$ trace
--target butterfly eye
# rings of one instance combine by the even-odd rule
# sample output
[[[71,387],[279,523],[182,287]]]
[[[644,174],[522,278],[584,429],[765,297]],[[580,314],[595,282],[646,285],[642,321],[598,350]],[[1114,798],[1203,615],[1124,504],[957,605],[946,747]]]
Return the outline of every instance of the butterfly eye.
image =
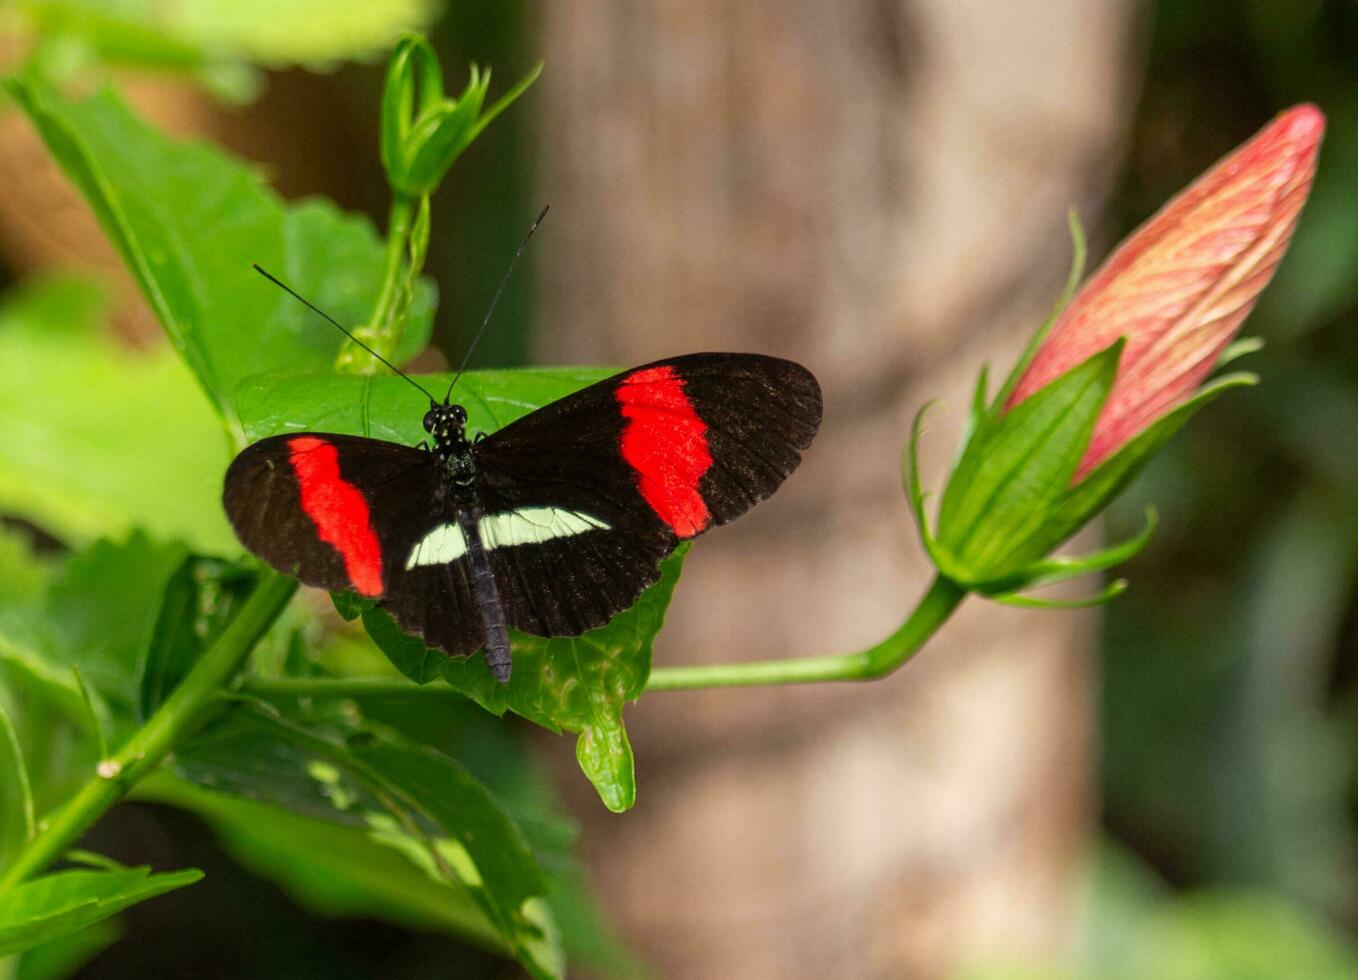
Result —
[[[453,418],[456,424],[460,425],[464,425],[468,418],[466,410],[461,405],[451,405]]]
[[[423,426],[427,432],[432,432],[436,422],[437,416],[436,412],[432,410],[424,414],[423,422]]]

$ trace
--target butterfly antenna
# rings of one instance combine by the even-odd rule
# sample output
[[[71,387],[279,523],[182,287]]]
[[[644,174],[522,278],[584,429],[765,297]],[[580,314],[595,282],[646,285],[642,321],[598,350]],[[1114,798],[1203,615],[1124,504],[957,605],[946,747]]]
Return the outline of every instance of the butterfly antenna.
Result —
[[[329,315],[302,296],[289,286],[267,271],[257,263],[252,263],[253,269],[323,318],[343,333],[348,338],[427,396],[431,404],[435,404],[435,399],[428,391],[384,357],[359,339],[350,331]]]
[[[470,358],[486,329],[503,291],[518,261],[534,233],[542,222],[549,210],[549,206],[544,206],[522,240],[499,284],[483,321],[468,347],[445,396],[444,404],[448,403],[453,389],[465,370]]]

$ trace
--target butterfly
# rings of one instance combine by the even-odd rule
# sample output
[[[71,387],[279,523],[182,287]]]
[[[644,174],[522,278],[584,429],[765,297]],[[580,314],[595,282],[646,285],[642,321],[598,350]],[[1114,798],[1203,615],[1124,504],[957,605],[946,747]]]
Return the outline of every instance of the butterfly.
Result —
[[[269,564],[307,584],[376,600],[404,631],[452,657],[483,651],[494,678],[507,683],[512,669],[508,626],[538,636],[574,636],[606,623],[659,577],[659,563],[680,544],[739,516],[775,490],[798,465],[818,429],[822,413],[821,389],[811,372],[795,362],[758,354],[698,353],[647,363],[559,399],[488,435],[468,436],[466,409],[448,399],[431,403],[422,421],[429,438],[421,447],[348,435],[306,432],[272,436],[243,449],[228,468],[222,501],[241,544]]]

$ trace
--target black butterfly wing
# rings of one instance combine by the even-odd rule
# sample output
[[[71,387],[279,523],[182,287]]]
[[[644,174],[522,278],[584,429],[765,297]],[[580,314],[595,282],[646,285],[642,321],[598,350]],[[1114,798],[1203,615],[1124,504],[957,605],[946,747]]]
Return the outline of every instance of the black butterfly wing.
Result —
[[[431,453],[390,442],[334,434],[302,433],[271,437],[250,446],[236,457],[226,475],[223,503],[241,544],[276,568],[310,585],[334,591],[352,590],[362,596],[381,600],[404,630],[451,654],[471,654],[482,646],[483,632],[473,601],[465,562],[407,567],[409,556],[418,542],[434,528],[454,518],[436,458]]]
[[[758,354],[703,353],[654,362],[606,379],[517,420],[474,446],[492,566],[510,625],[538,635],[574,635],[607,622],[658,578],[658,562],[682,541],[735,518],[772,493],[796,467],[819,427],[822,408],[819,386],[808,370],[792,362]]]

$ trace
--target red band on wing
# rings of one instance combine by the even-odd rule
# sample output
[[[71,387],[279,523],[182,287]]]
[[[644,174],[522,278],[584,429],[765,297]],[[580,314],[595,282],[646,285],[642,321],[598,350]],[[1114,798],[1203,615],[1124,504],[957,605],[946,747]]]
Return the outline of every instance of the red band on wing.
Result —
[[[290,462],[298,482],[301,507],[316,526],[320,539],[336,548],[343,559],[349,580],[357,592],[365,596],[379,596],[383,593],[380,545],[371,524],[367,501],[357,487],[341,478],[337,449],[333,444],[314,437],[299,437],[289,440]]]
[[[635,372],[624,379],[615,393],[626,423],[620,442],[621,455],[636,473],[641,494],[654,511],[680,538],[692,537],[706,528],[712,518],[697,486],[713,462],[706,439],[707,426],[698,415],[684,391],[683,381],[670,366],[660,366]]]

